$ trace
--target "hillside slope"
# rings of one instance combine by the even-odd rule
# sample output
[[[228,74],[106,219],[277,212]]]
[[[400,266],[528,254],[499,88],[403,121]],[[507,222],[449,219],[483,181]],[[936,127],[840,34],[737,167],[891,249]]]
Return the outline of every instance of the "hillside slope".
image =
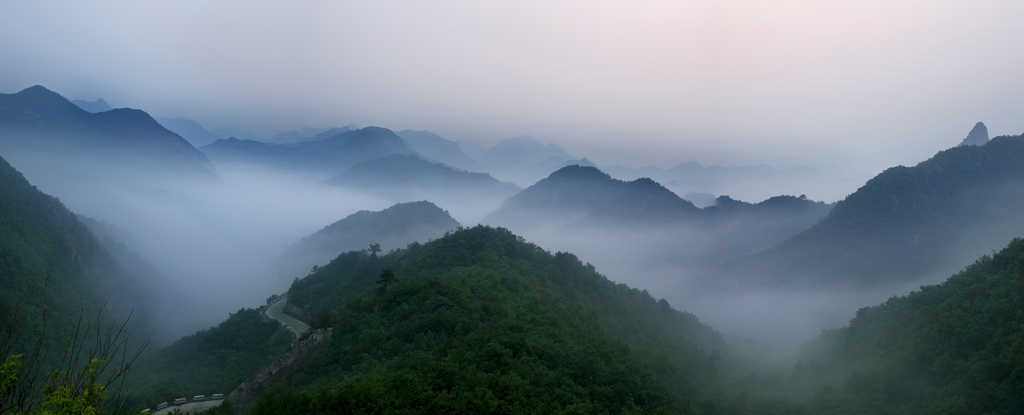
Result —
[[[833,388],[824,390],[811,402],[820,409],[829,408],[836,414],[870,413],[875,414],[1024,414],[1024,240],[1017,238],[997,254],[985,256],[939,285],[926,286],[905,296],[892,298],[881,305],[860,309],[847,327],[826,332],[808,347],[808,356],[801,367],[818,369],[797,371],[796,377],[813,377],[832,372],[843,374]]]
[[[49,314],[46,330],[55,336],[64,336],[72,332],[83,312],[87,321],[106,303],[112,315],[118,316],[135,307],[138,311],[132,321],[138,329],[146,319],[147,299],[153,294],[126,272],[77,218],[56,199],[39,191],[8,163],[0,157],[0,288],[0,321],[7,322],[17,306],[25,328],[42,329],[44,311]],[[60,340],[53,338],[54,345]]]

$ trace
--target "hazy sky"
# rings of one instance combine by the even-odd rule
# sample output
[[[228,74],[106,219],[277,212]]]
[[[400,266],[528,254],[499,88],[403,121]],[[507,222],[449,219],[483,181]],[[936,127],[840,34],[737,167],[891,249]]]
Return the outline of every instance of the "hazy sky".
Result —
[[[571,153],[604,161],[656,162],[667,165],[690,160],[731,165],[761,162],[845,169],[852,174],[873,174],[893,164],[913,164],[958,143],[977,121],[985,121],[993,135],[1024,133],[1024,1],[783,1],[706,0],[698,1],[226,1],[18,2],[0,0],[0,92],[10,93],[38,83],[73,99],[105,98],[111,105],[141,108],[156,116],[195,118],[210,128],[223,123],[272,133],[302,126],[376,125],[397,129],[428,129],[449,138],[488,143],[525,133],[567,147]]]

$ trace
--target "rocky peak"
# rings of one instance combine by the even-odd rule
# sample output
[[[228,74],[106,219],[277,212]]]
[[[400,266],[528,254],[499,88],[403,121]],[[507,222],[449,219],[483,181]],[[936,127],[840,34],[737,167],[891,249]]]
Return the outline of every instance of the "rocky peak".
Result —
[[[989,141],[989,137],[987,128],[982,122],[978,122],[969,133],[968,136],[958,145],[961,146],[971,145],[980,146],[985,145]]]

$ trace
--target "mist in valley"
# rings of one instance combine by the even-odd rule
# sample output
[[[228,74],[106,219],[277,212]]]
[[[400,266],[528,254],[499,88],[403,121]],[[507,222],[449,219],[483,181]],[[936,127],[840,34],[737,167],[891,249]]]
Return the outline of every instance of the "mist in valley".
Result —
[[[714,390],[719,403],[750,391],[807,400],[824,384],[843,385],[852,369],[872,367],[875,341],[905,339],[872,325],[917,306],[989,304],[954,296],[994,289],[958,290],[958,284],[997,282],[994,256],[1024,234],[1024,121],[1020,79],[1024,31],[1018,23],[1024,7],[1012,1],[932,5],[874,1],[819,4],[802,0],[761,4],[735,0],[711,4],[550,3],[486,4],[250,4],[243,2],[46,7],[34,4],[0,5],[0,155],[41,192],[57,198],[73,215],[23,188],[10,192],[52,210],[31,218],[13,196],[0,220],[0,277],[52,271],[31,261],[58,256],[69,277],[109,271],[96,285],[119,313],[134,307],[155,345],[148,357],[222,336],[218,324],[270,335],[233,352],[249,360],[224,385],[284,351],[292,338],[258,308],[286,293],[299,297],[284,312],[321,330],[336,324],[376,324],[384,299],[425,275],[446,274],[446,285],[474,272],[484,281],[519,266],[541,275],[555,268],[564,281],[520,285],[552,291],[598,310],[603,326],[640,352],[642,366],[685,367],[696,378],[723,367],[735,389]],[[909,371],[915,380],[960,365],[938,360]],[[103,248],[94,249],[65,218],[76,215]],[[651,341],[666,332],[692,343]],[[487,235],[506,244],[496,249],[472,235]],[[964,315],[1003,316],[996,306]],[[142,383],[149,388],[164,380],[149,372]],[[928,339],[952,340],[951,330]],[[400,293],[425,304],[437,300]],[[401,275],[404,265],[420,274]]]

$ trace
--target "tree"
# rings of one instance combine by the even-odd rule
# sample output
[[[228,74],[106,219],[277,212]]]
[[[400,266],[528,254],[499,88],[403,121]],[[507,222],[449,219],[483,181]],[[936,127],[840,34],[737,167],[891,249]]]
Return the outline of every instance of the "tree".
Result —
[[[374,243],[369,245],[369,250],[371,254],[371,256],[376,256],[377,252],[381,252],[381,248],[379,243]]]
[[[383,269],[381,274],[376,283],[379,287],[378,290],[380,294],[383,294],[389,286],[396,284],[398,281],[393,270],[391,269]]]
[[[120,392],[134,363],[148,343],[144,342],[132,352],[125,331],[130,315],[120,324],[105,317],[105,307],[99,309],[95,323],[87,322],[83,324],[84,311],[75,330],[64,341],[64,353],[54,365],[47,356],[45,350],[47,342],[46,324],[48,313],[43,313],[43,324],[34,341],[24,342],[16,309],[9,322],[0,328],[0,352],[4,357],[0,367],[0,414],[10,413],[35,415],[66,414],[97,414],[102,411],[121,412],[126,410]],[[116,395],[112,398],[108,397],[112,390]]]

